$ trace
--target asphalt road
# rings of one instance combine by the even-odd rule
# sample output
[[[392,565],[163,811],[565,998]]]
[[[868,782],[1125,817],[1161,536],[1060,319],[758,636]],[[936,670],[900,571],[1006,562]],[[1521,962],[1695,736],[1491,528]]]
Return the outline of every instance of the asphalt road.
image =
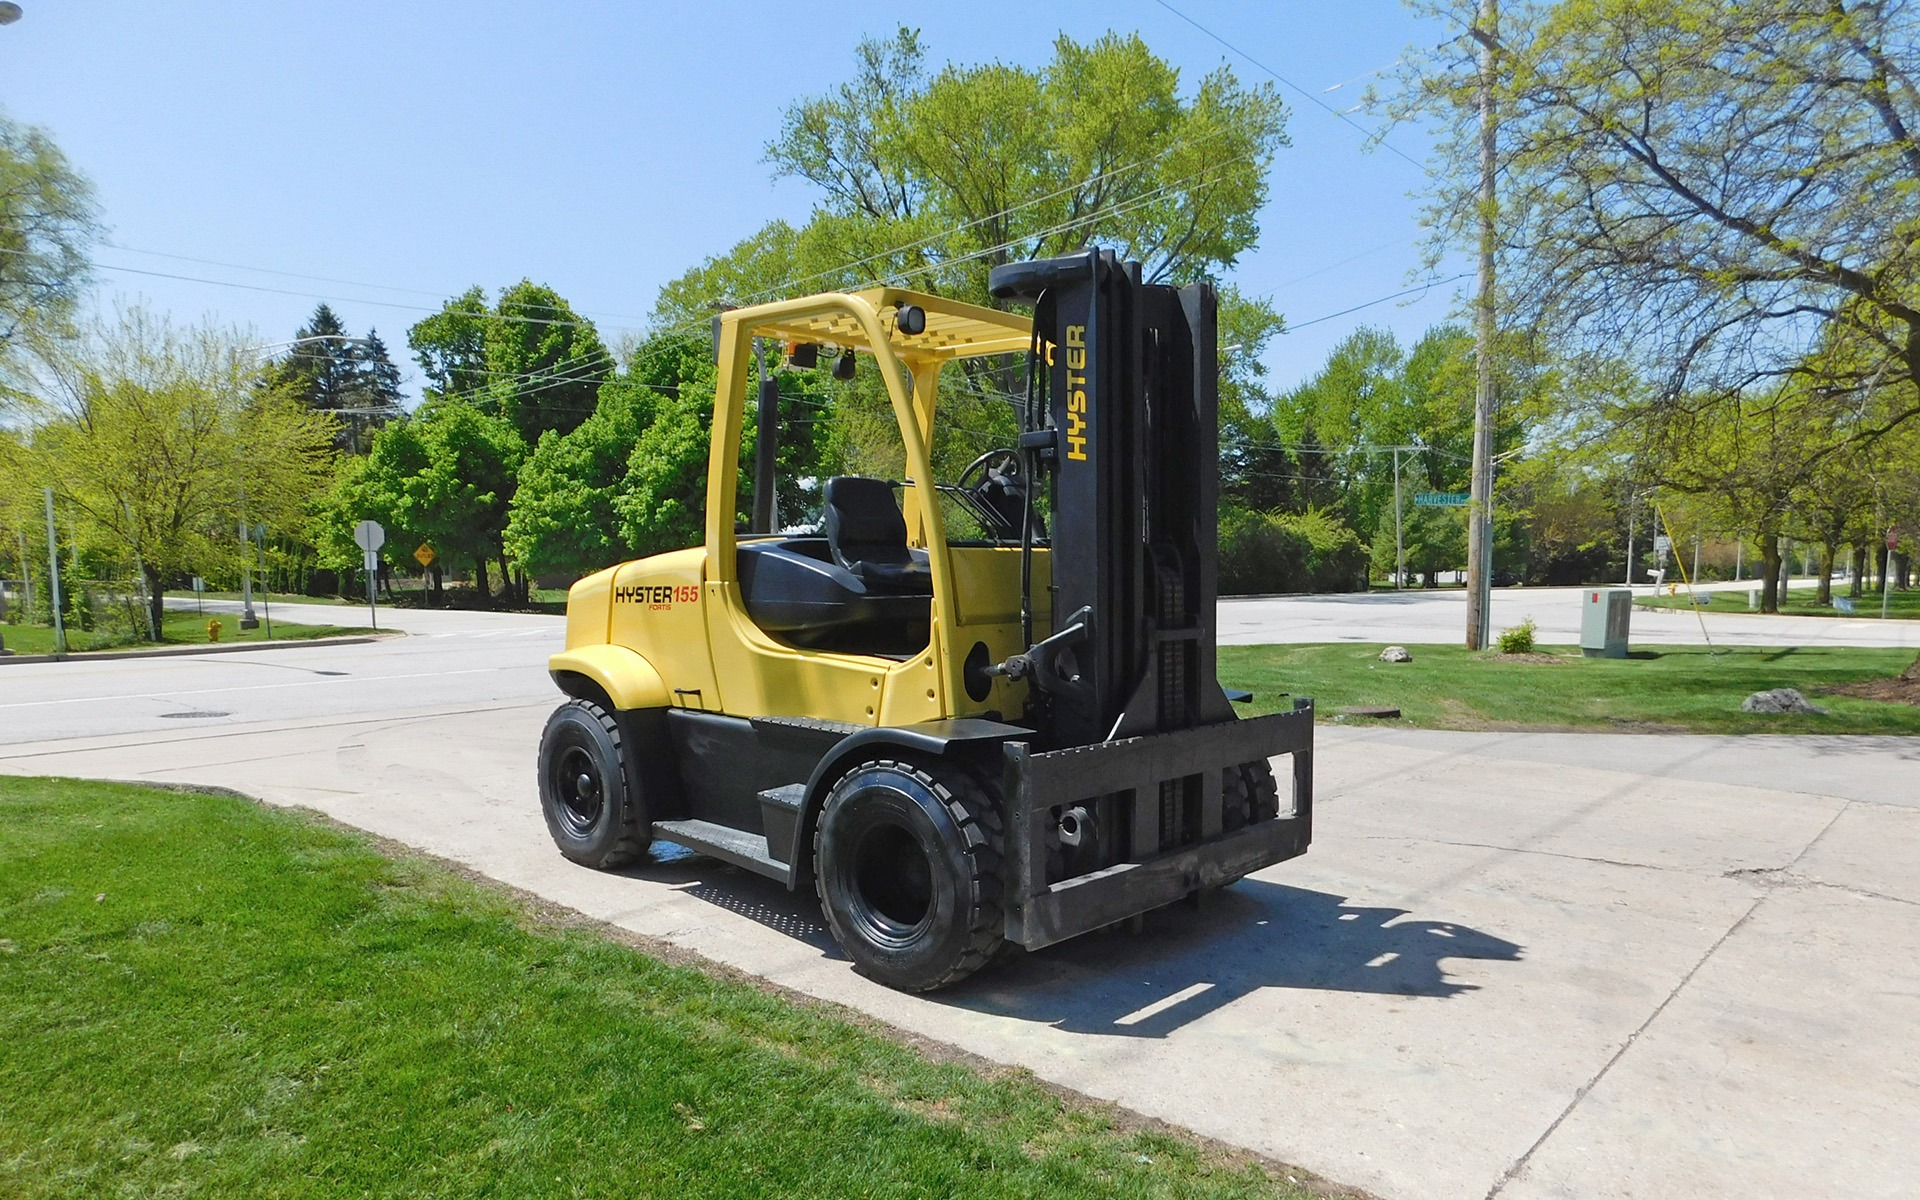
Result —
[[[935,997],[901,997],[854,975],[823,932],[815,903],[731,868],[678,852],[616,875],[577,869],[554,853],[538,813],[531,768],[539,727],[556,699],[542,664],[561,639],[557,618],[401,611],[383,616],[414,636],[367,645],[287,648],[185,658],[0,665],[0,771],[230,786],[277,804],[305,805],[610,921],[1042,1076],[1390,1197],[1911,1196],[1907,1153],[1920,1087],[1920,743],[1904,739],[1500,735],[1329,728],[1320,731],[1315,848],[1303,858],[1252,876],[1201,908],[1156,913],[1141,935],[1093,936],[1024,958]],[[1275,620],[1365,638],[1420,606],[1393,597],[1357,606],[1364,628],[1295,615]],[[1223,605],[1223,624],[1292,602],[1250,601]],[[276,618],[337,618],[342,610],[275,607]]]
[[[1283,642],[1461,643],[1466,624],[1466,592],[1447,590],[1227,599],[1219,605],[1219,639],[1224,643],[1253,644]],[[1719,644],[1824,646],[1833,645],[1920,647],[1920,621],[1730,613],[1699,614],[1683,609],[1635,609],[1631,618],[1631,641],[1648,644],[1701,644],[1709,637]],[[1495,633],[1533,618],[1540,643],[1576,644],[1579,639],[1583,597],[1594,589],[1516,587],[1493,590],[1491,624]],[[1748,590],[1752,583],[1706,585],[1702,590]],[[1651,596],[1653,588],[1638,587],[1636,595]],[[1812,580],[1796,580],[1794,586],[1812,586]]]

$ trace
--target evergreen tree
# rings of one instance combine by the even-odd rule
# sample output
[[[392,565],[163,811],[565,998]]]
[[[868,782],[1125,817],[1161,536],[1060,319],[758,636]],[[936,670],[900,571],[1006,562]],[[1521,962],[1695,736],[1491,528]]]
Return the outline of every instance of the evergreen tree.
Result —
[[[404,414],[400,372],[376,330],[370,329],[365,341],[352,347],[355,368],[354,399],[345,430],[351,443],[340,447],[354,453],[365,453],[369,447],[373,433]]]
[[[272,373],[272,382],[313,411],[334,411],[351,405],[356,371],[351,346],[344,325],[327,303],[318,305],[308,323],[296,331],[291,345]]]
[[[365,454],[374,431],[403,412],[399,372],[376,332],[363,339],[352,338],[336,313],[324,302],[318,305],[309,323],[295,332],[294,343],[269,374],[269,386],[278,388],[311,411],[333,413],[339,416],[334,438],[335,449],[346,453]]]

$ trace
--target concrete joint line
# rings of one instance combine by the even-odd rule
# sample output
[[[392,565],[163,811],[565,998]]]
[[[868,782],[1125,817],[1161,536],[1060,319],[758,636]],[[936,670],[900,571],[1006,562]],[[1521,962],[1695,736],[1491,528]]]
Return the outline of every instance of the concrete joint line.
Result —
[[[1711,945],[1637,1028],[1631,1032],[1618,1049],[1596,1073],[1576,1090],[1569,1102],[1532,1144],[1502,1174],[1487,1194],[1487,1200],[1493,1200],[1524,1170],[1531,1159],[1588,1095],[1636,1043],[1641,1036],[1665,1010],[1720,947],[1747,922],[1768,896],[1764,893],[1754,899],[1747,910]]]
[[[1762,890],[1742,915],[1725,930],[1673,987],[1668,994],[1587,1082],[1578,1088],[1568,1103],[1532,1144],[1503,1173],[1487,1194],[1487,1200],[1494,1200],[1526,1167],[1532,1158],[1590,1093],[1626,1054],[1720,948],[1747,922],[1771,894],[1771,890]],[[1850,805],[1843,804],[1820,830],[1782,871],[1791,870],[1826,834]]]
[[[1486,843],[1410,837],[1401,835],[1357,835],[1357,840],[1388,840],[1433,845],[1496,850],[1508,853],[1534,855],[1627,868],[1669,873],[1690,874],[1684,868],[1634,862],[1530,848],[1526,846],[1508,846]],[[1736,873],[1728,872],[1729,877]]]

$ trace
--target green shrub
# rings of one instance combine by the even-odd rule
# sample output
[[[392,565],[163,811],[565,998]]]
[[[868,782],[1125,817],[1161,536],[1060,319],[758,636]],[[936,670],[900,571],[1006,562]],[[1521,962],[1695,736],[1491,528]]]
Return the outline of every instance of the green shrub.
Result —
[[[1498,638],[1499,652],[1507,654],[1528,654],[1535,650],[1536,623],[1529,617],[1518,625],[1503,631]]]
[[[1219,589],[1223,595],[1298,592],[1340,592],[1366,589],[1370,549],[1338,516],[1321,509],[1296,514],[1230,510],[1221,515]]]

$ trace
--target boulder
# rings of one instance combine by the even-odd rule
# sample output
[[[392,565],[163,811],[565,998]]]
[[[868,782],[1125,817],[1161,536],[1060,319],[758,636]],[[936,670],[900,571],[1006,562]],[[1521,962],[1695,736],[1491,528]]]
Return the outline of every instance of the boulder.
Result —
[[[1774,714],[1800,714],[1823,715],[1829,711],[1825,708],[1813,705],[1796,689],[1787,687],[1752,693],[1742,702],[1742,710],[1751,713]]]
[[[1413,657],[1405,647],[1396,645],[1385,648],[1379,655],[1379,661],[1390,663],[1404,663],[1413,661]]]

